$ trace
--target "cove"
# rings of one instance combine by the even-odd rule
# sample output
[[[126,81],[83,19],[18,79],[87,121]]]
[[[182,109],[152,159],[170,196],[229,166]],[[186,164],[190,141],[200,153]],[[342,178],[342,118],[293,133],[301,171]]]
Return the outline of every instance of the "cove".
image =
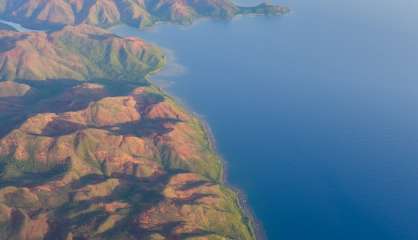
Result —
[[[167,24],[143,31],[124,26],[113,28],[114,33],[125,36],[135,35],[168,49],[176,59],[170,68],[154,78],[172,85],[167,88],[188,106],[206,119],[214,133],[219,151],[228,163],[228,181],[246,193],[249,205],[262,224],[268,238],[273,240],[344,239],[414,240],[418,239],[418,97],[418,14],[418,2],[413,0],[396,1],[326,0],[289,0],[277,2],[289,6],[292,12],[284,17],[241,17],[228,22],[204,20],[189,27],[183,27]],[[242,0],[243,5],[255,3]]]

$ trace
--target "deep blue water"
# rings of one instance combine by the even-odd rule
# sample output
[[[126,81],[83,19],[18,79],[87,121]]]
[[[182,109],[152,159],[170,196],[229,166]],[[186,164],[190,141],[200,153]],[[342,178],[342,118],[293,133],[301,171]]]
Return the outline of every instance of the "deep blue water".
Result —
[[[184,71],[170,76],[162,74],[157,78],[174,81],[169,90],[195,111],[205,116],[214,132],[220,153],[229,163],[229,181],[247,193],[250,205],[261,222],[269,239],[298,240],[376,240],[418,240],[418,0],[340,0],[288,0],[284,2],[292,9],[292,13],[282,17],[242,17],[229,22],[215,21],[203,21],[190,27],[161,25],[144,33],[124,26],[113,30],[123,35],[137,35],[173,51],[177,63],[184,67]]]

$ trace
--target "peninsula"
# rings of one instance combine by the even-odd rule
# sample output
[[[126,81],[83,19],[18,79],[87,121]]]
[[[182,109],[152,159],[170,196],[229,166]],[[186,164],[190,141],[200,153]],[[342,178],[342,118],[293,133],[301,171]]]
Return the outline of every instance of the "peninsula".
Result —
[[[223,179],[223,165],[212,145],[205,127],[199,119],[189,113],[169,96],[149,81],[147,77],[164,66],[166,56],[158,47],[137,38],[120,38],[105,29],[110,26],[121,24],[144,27],[163,21],[187,24],[200,17],[229,18],[239,14],[282,14],[288,10],[283,7],[263,4],[253,7],[240,7],[227,0],[90,0],[0,0],[0,17],[30,27],[50,29],[46,32],[18,32],[6,26],[0,26],[0,170],[0,239],[63,239],[67,240],[84,239],[226,239],[247,240],[256,239],[251,220],[240,207],[237,193],[228,188]]]

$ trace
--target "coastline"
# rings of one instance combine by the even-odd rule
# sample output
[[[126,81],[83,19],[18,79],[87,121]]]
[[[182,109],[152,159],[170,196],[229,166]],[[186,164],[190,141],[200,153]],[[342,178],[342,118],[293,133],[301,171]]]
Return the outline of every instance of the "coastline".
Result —
[[[155,43],[151,43],[156,46],[157,46],[165,53],[165,57],[162,62],[151,71],[144,77],[150,84],[156,86],[164,93],[173,98],[173,100],[179,104],[190,114],[198,120],[205,133],[211,149],[217,156],[221,164],[220,183],[235,193],[236,203],[243,216],[249,220],[244,222],[255,239],[259,240],[263,240],[267,239],[261,222],[256,217],[248,202],[247,197],[244,191],[228,182],[228,163],[218,150],[217,143],[212,130],[204,117],[193,110],[182,101],[181,98],[176,95],[166,87],[162,86],[154,79],[171,64],[175,65],[175,59],[173,54],[168,53],[167,49],[163,48]],[[186,27],[191,27],[195,24],[210,19],[208,18],[201,18],[191,24]],[[27,29],[23,27],[16,30],[19,31],[34,31],[40,31],[38,30]],[[14,22],[4,22],[9,25]],[[159,24],[171,24],[162,22]],[[246,14],[247,16],[251,16],[250,14]],[[112,28],[108,30],[112,32]],[[167,73],[168,77],[171,73]],[[244,15],[236,15],[239,16],[246,16]]]
[[[255,240],[267,240],[266,233],[261,221],[256,217],[255,213],[248,203],[248,198],[243,190],[229,183],[228,178],[228,163],[218,150],[216,139],[210,126],[204,116],[195,111],[183,101],[182,101],[180,97],[168,89],[170,87],[165,87],[158,83],[160,81],[154,78],[159,74],[168,68],[171,64],[175,64],[174,56],[171,54],[166,54],[164,61],[162,67],[151,72],[145,77],[149,82],[160,89],[164,93],[165,93],[177,103],[181,105],[185,110],[199,121],[205,133],[211,149],[218,157],[221,164],[221,174],[220,178],[221,184],[230,189],[235,194],[237,207],[241,210],[243,217],[248,218],[248,222],[245,222]],[[165,48],[162,50],[167,53]]]
[[[266,233],[261,221],[256,217],[255,213],[248,202],[248,198],[244,191],[237,187],[232,185],[228,180],[228,171],[229,167],[228,162],[220,153],[217,148],[217,144],[213,132],[208,123],[203,116],[199,115],[195,112],[190,113],[200,121],[205,132],[211,147],[218,156],[221,162],[222,166],[221,180],[222,184],[233,191],[236,195],[238,207],[240,208],[244,216],[248,218],[248,226],[251,232],[256,240],[267,240]],[[186,110],[190,111],[187,107]]]

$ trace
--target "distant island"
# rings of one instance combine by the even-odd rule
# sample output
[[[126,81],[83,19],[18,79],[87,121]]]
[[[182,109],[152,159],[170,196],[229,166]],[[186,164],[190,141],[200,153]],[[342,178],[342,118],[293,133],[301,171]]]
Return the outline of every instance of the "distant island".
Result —
[[[0,164],[0,239],[75,239],[145,239],[149,240],[172,239],[226,239],[249,240],[257,238],[251,219],[241,207],[238,195],[225,184],[223,177],[223,164],[213,145],[204,124],[148,80],[148,76],[162,68],[166,60],[164,54],[158,47],[137,38],[121,38],[104,29],[121,23],[142,28],[162,21],[189,24],[198,18],[205,17],[228,19],[240,14],[280,15],[289,11],[285,7],[263,4],[252,7],[239,7],[229,1],[217,0],[99,0],[58,0],[54,1],[24,0],[0,0],[0,17],[29,27],[52,29],[46,32],[19,32],[4,24],[0,24]]]

